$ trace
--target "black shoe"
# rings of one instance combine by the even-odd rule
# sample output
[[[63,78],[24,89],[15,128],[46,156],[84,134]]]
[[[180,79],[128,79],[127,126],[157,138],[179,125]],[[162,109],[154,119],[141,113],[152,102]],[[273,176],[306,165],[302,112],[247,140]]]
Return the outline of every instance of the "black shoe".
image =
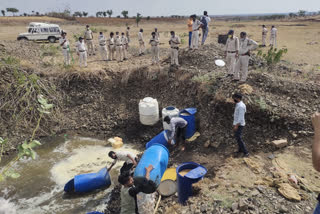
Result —
[[[236,82],[241,81],[238,79],[234,79],[231,81]]]
[[[249,153],[246,153],[246,155],[245,153],[243,157],[249,157]]]
[[[229,77],[233,77],[233,74],[228,74],[224,77],[228,78]]]

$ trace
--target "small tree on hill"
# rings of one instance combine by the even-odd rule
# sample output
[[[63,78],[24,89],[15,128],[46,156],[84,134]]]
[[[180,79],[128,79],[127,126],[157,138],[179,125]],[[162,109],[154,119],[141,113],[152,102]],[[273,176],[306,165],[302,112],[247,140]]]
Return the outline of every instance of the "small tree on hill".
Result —
[[[83,11],[82,13],[84,17],[87,17],[88,13],[88,12]]]
[[[113,11],[111,10],[107,10],[106,12],[108,15],[110,19],[113,13]]]
[[[7,13],[8,12],[10,12],[14,15],[12,16],[16,15],[14,14],[20,11],[16,8],[6,8]]]
[[[82,17],[83,13],[82,15],[82,12],[77,11],[75,12],[74,12],[73,16],[78,17]]]
[[[1,10],[2,15],[5,16],[5,10]]]
[[[107,12],[105,11],[102,12],[102,13],[105,18],[107,16]]]
[[[272,71],[277,63],[279,63],[282,58],[283,58],[284,54],[286,54],[288,50],[285,48],[279,49],[271,47],[268,51],[267,53],[263,54],[261,50],[259,50],[257,55],[261,57],[265,60],[269,71]]]
[[[142,17],[140,13],[137,13],[136,19],[137,27],[139,26],[139,22],[141,21]]]
[[[36,12],[36,16],[39,16],[41,14],[38,12]]]
[[[305,17],[306,16],[306,12],[308,12],[304,10],[300,10],[299,9],[298,14],[300,17]]]
[[[23,16],[27,17],[25,16],[29,15],[27,13],[23,13]]]
[[[292,18],[297,17],[297,14],[293,13],[289,13],[289,17]]]
[[[128,11],[125,10],[121,12],[121,13],[126,20],[128,17]]]

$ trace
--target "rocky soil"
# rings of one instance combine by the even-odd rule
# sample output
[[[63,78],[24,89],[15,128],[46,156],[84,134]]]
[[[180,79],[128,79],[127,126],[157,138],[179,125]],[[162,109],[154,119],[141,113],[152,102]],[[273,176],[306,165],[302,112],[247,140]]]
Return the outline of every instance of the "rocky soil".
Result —
[[[312,134],[310,115],[316,110],[320,103],[319,97],[320,91],[318,83],[310,81],[306,82],[290,78],[293,71],[296,76],[300,74],[282,64],[276,67],[274,72],[264,71],[264,62],[255,56],[251,62],[251,73],[246,84],[235,83],[225,77],[226,69],[217,67],[213,60],[223,58],[223,53],[217,44],[211,44],[198,51],[181,50],[180,56],[181,68],[170,68],[168,59],[164,59],[159,66],[151,66],[148,55],[117,65],[113,62],[109,65],[99,67],[95,70],[91,71],[74,68],[57,72],[61,67],[43,63],[51,60],[49,55],[43,56],[43,49],[32,48],[33,44],[28,43],[26,47],[17,41],[1,46],[1,76],[6,77],[1,79],[0,96],[10,93],[14,93],[16,89],[9,86],[16,81],[13,70],[17,70],[29,74],[36,74],[43,85],[51,90],[47,94],[50,102],[55,104],[54,114],[43,123],[37,136],[46,136],[67,133],[77,133],[83,135],[104,137],[116,134],[125,139],[125,142],[138,144],[142,147],[155,135],[161,131],[161,122],[152,127],[143,126],[139,122],[138,107],[139,99],[150,96],[158,99],[160,109],[172,105],[179,108],[194,107],[198,108],[198,130],[202,134],[197,140],[187,145],[186,151],[182,152],[172,151],[170,165],[174,166],[184,161],[193,161],[204,165],[208,169],[207,182],[198,186],[200,190],[197,196],[192,198],[187,207],[180,207],[177,203],[177,196],[165,199],[161,203],[159,213],[303,213],[310,213],[314,203],[315,193],[309,192],[309,199],[298,203],[289,201],[278,194],[277,187],[262,185],[235,186],[236,191],[229,194],[233,200],[222,200],[220,191],[208,198],[206,192],[219,188],[214,179],[222,172],[232,173],[238,168],[231,168],[227,171],[225,167],[236,148],[232,134],[231,127],[234,106],[231,97],[234,92],[239,91],[246,95],[244,100],[247,105],[247,123],[244,138],[252,155],[263,156],[263,160],[270,160],[259,153],[268,153],[279,150],[270,142],[283,138],[288,139],[288,145],[304,145]],[[7,116],[13,114],[11,108],[1,108],[0,118],[7,123],[1,123],[0,132],[11,139],[14,146],[31,133],[25,125],[17,124],[14,118]],[[106,213],[116,213],[117,195],[120,190],[114,189]],[[9,55],[20,59],[20,65],[16,67],[5,60]],[[270,163],[263,161],[266,169]],[[247,165],[242,164],[238,166],[247,169]],[[239,157],[238,162],[243,163],[243,159]],[[225,185],[221,185],[222,189],[227,189]],[[272,172],[265,170],[265,175]],[[135,66],[129,67],[132,62]]]

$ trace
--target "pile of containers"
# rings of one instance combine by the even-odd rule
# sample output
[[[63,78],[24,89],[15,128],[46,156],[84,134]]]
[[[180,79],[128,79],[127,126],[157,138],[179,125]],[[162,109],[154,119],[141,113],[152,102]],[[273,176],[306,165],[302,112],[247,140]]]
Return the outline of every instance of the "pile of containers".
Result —
[[[162,118],[163,126],[164,130],[170,130],[170,125],[163,121],[166,116],[169,116],[171,118],[175,117],[179,117],[179,109],[176,108],[172,106],[168,106],[170,107],[163,108],[162,111]]]

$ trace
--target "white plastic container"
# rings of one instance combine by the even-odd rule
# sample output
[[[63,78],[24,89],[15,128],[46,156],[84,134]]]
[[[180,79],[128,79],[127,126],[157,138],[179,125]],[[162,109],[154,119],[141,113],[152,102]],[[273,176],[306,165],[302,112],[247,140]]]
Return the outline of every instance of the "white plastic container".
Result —
[[[162,111],[162,118],[163,126],[164,130],[170,130],[170,125],[163,121],[166,116],[169,116],[171,118],[180,116],[179,115],[179,109],[176,108],[172,106],[168,106],[170,107],[163,108]]]
[[[147,97],[142,100],[140,100],[139,105],[139,110],[140,122],[144,125],[153,125],[159,121],[159,105],[156,99],[154,99],[150,97]]]

